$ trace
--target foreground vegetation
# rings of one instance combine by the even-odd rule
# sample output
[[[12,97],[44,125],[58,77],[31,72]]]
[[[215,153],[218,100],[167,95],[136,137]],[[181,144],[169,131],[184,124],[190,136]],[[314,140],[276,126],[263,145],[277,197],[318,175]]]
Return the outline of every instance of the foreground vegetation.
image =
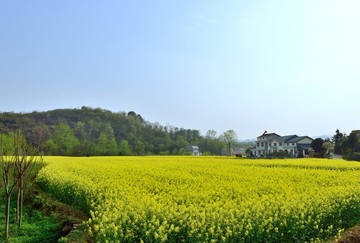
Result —
[[[9,231],[10,231],[8,239],[9,242],[50,242],[56,242],[59,237],[60,227],[56,218],[52,215],[44,215],[41,211],[35,210],[30,206],[29,207],[25,207],[24,211],[25,215],[21,229],[18,229],[15,223],[15,220],[11,220],[10,223],[11,223]],[[6,242],[4,232],[0,230],[0,238],[1,242]],[[5,220],[2,214],[0,217],[0,224],[4,225]],[[3,213],[4,209],[4,205],[0,205],[0,209]]]
[[[39,172],[37,182],[45,190],[63,201],[90,213],[91,217],[86,223],[86,232],[97,242],[115,241],[174,242],[184,241],[189,242],[312,242],[321,241],[332,238],[348,228],[360,222],[360,164],[338,160],[303,159],[299,160],[255,160],[209,157],[96,157],[88,158],[46,157],[44,161],[49,164]]]
[[[40,190],[33,184],[30,192],[29,190],[25,201],[23,223],[20,229],[17,227],[15,217],[10,217],[9,235],[7,240],[4,233],[1,228],[0,235],[0,242],[37,243],[71,242],[86,242],[88,239],[81,226],[76,229],[72,227],[75,224],[80,224],[89,217],[84,213],[58,201]],[[3,214],[0,214],[0,225],[4,225],[5,219]],[[11,215],[15,215],[16,202],[14,199],[11,207],[14,213]],[[5,206],[0,203],[0,212],[5,211]],[[3,198],[4,196],[1,192],[0,196]],[[62,239],[68,239],[63,241]]]

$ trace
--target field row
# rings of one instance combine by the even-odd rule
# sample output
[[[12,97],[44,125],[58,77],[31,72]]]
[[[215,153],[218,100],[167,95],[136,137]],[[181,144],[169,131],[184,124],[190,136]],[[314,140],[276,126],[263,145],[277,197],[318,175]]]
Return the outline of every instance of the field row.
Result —
[[[322,241],[338,234],[343,228],[351,226],[360,221],[360,163],[345,162],[341,160],[252,160],[212,157],[101,157],[81,158],[47,157],[48,165],[40,171],[38,182],[42,187],[63,201],[75,205],[91,215],[87,223],[89,233],[99,242],[135,241],[154,242],[233,242],[311,242]]]

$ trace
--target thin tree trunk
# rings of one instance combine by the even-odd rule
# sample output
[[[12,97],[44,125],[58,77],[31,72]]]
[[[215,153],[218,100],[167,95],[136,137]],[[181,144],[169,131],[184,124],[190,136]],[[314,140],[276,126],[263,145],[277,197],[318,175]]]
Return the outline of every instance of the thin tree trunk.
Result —
[[[10,202],[11,196],[7,191],[5,194],[5,229],[4,227],[5,233],[5,238],[8,239],[9,235],[9,224],[10,208]]]
[[[20,208],[20,184],[19,185],[17,189],[16,210],[16,221],[17,225],[19,225],[20,217],[20,212],[19,214]]]
[[[20,193],[21,189],[21,183],[20,180],[17,188],[17,195],[16,210],[16,223],[19,224],[20,218],[20,212],[19,214],[20,208],[20,199],[21,195],[20,197],[21,191]],[[18,175],[18,179],[21,180],[20,178],[22,177]]]
[[[20,210],[21,192],[22,172],[22,165],[19,161],[19,159],[17,159],[17,176],[18,180],[17,195],[16,212],[16,222],[18,225],[19,227],[20,217]]]
[[[9,226],[10,220],[9,222],[10,214],[10,209],[11,195],[16,185],[16,178],[14,177],[13,181],[10,185],[10,180],[9,176],[11,169],[10,171],[10,166],[9,162],[4,162],[3,157],[2,160],[2,170],[3,168],[2,177],[5,189],[5,207],[4,214],[5,218],[4,233],[6,239],[8,239],[9,235]]]
[[[20,176],[19,179],[19,183],[17,199],[17,222],[18,228],[21,228],[22,222],[23,207],[24,193],[24,183],[23,176]]]
[[[5,219],[4,230],[4,235],[6,239],[8,238],[9,234],[9,224],[10,206],[10,199],[9,180],[9,171],[7,166],[6,168],[3,158],[1,158],[2,160],[2,177],[5,189],[5,206],[4,215]]]

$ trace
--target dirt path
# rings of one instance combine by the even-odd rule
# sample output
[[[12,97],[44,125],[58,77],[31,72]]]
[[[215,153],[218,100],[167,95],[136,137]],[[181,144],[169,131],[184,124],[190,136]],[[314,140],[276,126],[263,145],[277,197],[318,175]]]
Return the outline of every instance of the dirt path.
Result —
[[[329,242],[332,243],[336,242],[343,243],[360,243],[360,225],[357,226],[352,228],[344,232],[341,237],[338,241],[334,241],[336,240]]]

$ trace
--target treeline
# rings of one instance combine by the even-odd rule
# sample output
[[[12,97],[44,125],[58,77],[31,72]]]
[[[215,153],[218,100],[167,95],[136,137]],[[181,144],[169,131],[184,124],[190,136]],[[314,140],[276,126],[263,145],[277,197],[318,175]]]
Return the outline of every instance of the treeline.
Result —
[[[85,156],[106,155],[182,155],[189,152],[185,149],[189,145],[198,145],[203,154],[207,154],[216,155],[221,154],[221,150],[224,146],[220,136],[217,136],[215,131],[209,131],[206,136],[202,136],[198,130],[186,129],[169,126],[163,126],[158,123],[152,123],[144,120],[141,116],[132,111],[127,113],[123,112],[113,112],[98,108],[83,107],[80,109],[60,109],[44,112],[19,113],[7,112],[0,113],[0,132],[5,133],[19,129],[21,130],[29,143],[39,148],[41,152],[45,155]]]
[[[346,160],[353,160],[360,161],[360,131],[353,131],[348,135],[342,133],[337,129],[334,136],[333,135],[332,141],[334,145],[334,153],[337,154],[342,155],[342,157]]]
[[[321,138],[317,138],[311,142],[311,147],[309,150],[309,156],[319,158],[331,158],[332,154],[341,155],[343,159],[348,160],[356,161],[360,161],[360,130],[356,131],[352,131],[349,135],[342,133],[337,129],[332,137],[333,138],[327,138],[324,140]]]

